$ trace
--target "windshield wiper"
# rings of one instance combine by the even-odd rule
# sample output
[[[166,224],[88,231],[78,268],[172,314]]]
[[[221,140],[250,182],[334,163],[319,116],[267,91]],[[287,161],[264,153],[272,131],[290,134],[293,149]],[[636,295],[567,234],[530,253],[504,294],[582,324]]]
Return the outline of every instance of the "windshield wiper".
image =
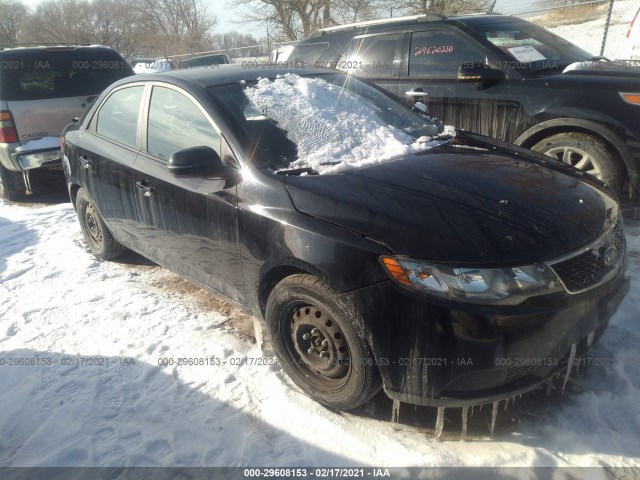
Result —
[[[306,173],[310,175],[319,175],[319,174],[315,169],[307,167],[303,168],[298,168],[294,169],[280,170],[276,171],[276,174],[281,175],[300,175],[304,173]]]

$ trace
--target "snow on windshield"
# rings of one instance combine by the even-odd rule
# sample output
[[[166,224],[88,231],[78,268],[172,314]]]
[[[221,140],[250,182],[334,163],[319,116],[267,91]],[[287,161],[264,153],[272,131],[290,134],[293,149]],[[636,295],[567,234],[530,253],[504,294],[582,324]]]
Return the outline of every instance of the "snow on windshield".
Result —
[[[297,160],[288,165],[286,169],[311,168],[320,173],[328,173],[353,167],[366,165],[432,148],[443,143],[447,139],[435,139],[430,136],[423,136],[417,139],[398,128],[385,122],[381,108],[369,101],[365,101],[354,93],[318,78],[306,78],[293,74],[288,74],[273,81],[262,78],[254,86],[245,90],[246,96],[259,112],[278,122],[280,128],[287,131],[288,137],[297,144],[298,151]],[[440,132],[433,127],[433,136]]]

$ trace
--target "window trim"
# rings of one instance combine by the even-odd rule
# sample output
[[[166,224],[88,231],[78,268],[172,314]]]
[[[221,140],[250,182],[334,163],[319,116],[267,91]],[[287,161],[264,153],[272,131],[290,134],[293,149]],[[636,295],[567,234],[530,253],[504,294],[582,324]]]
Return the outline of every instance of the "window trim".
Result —
[[[110,91],[95,109],[91,117],[88,121],[85,131],[89,132],[100,138],[115,144],[134,151],[140,151],[141,115],[146,98],[148,87],[147,82],[132,82],[120,86]],[[143,87],[143,90],[140,102],[136,125],[136,141],[134,146],[120,142],[114,139],[101,134],[97,130],[97,123],[99,114],[106,102],[116,93],[127,88],[132,88],[135,87]]]
[[[181,87],[168,83],[157,81],[152,81],[147,83],[147,91],[142,103],[144,107],[140,124],[140,150],[148,157],[158,161],[166,165],[167,161],[160,158],[153,154],[148,152],[148,125],[152,94],[154,87],[161,87],[173,90],[185,96],[205,117],[209,123],[218,134],[221,140],[224,138],[221,130],[213,120],[211,116],[198,100],[192,95]]]

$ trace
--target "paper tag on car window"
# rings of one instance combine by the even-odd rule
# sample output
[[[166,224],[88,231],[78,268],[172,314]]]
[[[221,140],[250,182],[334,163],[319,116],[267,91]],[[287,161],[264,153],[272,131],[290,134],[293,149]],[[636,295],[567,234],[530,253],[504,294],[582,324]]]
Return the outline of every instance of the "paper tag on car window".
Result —
[[[546,57],[541,54],[538,50],[531,46],[523,46],[517,47],[508,48],[509,52],[519,61],[524,63],[528,62],[532,62],[542,60],[546,60]]]

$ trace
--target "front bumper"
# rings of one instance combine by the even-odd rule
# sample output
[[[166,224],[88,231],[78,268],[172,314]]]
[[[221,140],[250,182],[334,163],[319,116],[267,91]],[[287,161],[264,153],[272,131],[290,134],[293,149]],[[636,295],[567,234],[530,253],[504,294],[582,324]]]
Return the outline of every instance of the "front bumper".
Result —
[[[456,407],[484,404],[518,395],[536,388],[556,373],[565,372],[574,344],[576,358],[581,357],[602,332],[629,289],[629,281],[622,268],[614,278],[598,287],[574,296],[564,293],[532,298],[520,305],[511,307],[482,307],[433,301],[388,282],[345,294],[345,298],[363,314],[364,327],[381,373],[385,392],[392,399],[419,405]]]

